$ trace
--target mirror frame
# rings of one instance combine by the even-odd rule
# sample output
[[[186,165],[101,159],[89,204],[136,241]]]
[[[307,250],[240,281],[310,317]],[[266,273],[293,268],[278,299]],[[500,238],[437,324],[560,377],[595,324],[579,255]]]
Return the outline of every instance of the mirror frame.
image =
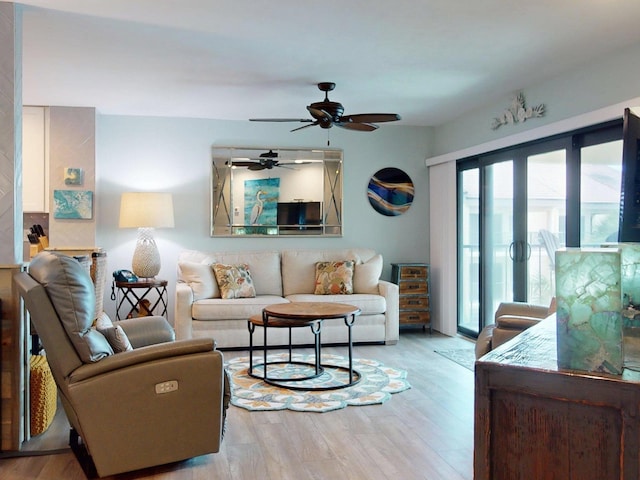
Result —
[[[220,146],[213,145],[212,150],[210,189],[210,237],[316,237],[320,236],[341,237],[343,229],[343,151],[339,149],[326,149]],[[294,190],[301,197],[314,193],[318,198],[285,198],[277,204],[280,209],[280,205],[311,202],[320,204],[320,220],[308,223],[279,224],[273,212],[273,201],[271,223],[250,225],[233,221],[241,212],[243,221],[247,214],[244,198],[233,200],[234,193],[241,187],[246,194],[246,183],[239,186],[249,170],[255,172],[250,176],[265,178],[271,178],[274,172],[281,171],[283,180],[283,191]],[[245,163],[254,162],[259,165],[260,155],[270,151],[277,154],[278,166],[264,168],[260,170],[247,168]],[[310,180],[301,175],[292,180],[297,175],[293,172],[305,169],[306,165],[322,163],[321,173],[317,166],[309,166],[307,172],[313,174],[311,168],[318,169],[318,180],[322,183],[317,186],[315,176],[312,180],[313,185],[309,184]],[[232,165],[242,160],[243,166]]]

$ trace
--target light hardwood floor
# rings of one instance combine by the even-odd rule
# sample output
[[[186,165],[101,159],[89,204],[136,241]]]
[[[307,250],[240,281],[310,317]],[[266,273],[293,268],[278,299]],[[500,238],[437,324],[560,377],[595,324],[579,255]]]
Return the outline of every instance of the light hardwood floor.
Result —
[[[320,480],[339,479],[368,480],[471,480],[473,476],[473,430],[474,378],[472,372],[437,354],[433,350],[470,346],[466,340],[418,331],[402,332],[400,342],[394,346],[356,346],[353,353],[356,357],[376,359],[390,366],[406,369],[412,389],[394,395],[383,405],[352,407],[326,413],[307,413],[286,411],[251,412],[230,405],[226,435],[220,452],[177,463],[116,476],[111,479],[207,480],[211,479],[256,480]],[[63,454],[16,458],[0,460],[0,477],[4,480],[72,480],[85,478],[73,455],[69,452]],[[26,449],[47,449],[64,447],[68,436],[66,420],[63,415],[49,431],[29,443]],[[246,352],[225,352],[225,359],[246,355]],[[343,348],[322,349],[329,353],[344,354]]]

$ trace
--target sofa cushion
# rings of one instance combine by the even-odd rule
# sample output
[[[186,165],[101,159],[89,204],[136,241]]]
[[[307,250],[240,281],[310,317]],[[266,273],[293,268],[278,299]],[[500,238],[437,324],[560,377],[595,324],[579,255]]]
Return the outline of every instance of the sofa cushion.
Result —
[[[276,251],[219,252],[212,252],[210,253],[191,250],[180,252],[179,258],[179,262],[185,261],[211,265],[218,263],[231,265],[236,264],[247,264],[249,267],[256,295],[268,295],[283,296],[280,260],[280,253]],[[219,292],[212,297],[219,297]],[[185,281],[184,279],[179,277],[179,280]]]
[[[220,292],[221,298],[226,299],[252,298],[256,296],[249,268],[247,264],[231,265],[216,263],[213,268]]]
[[[318,295],[341,294],[353,294],[353,272],[355,261],[351,260],[342,260],[344,261],[324,262],[316,262],[315,287],[314,294]]]
[[[355,260],[357,264],[367,260],[375,255],[374,251],[370,249],[356,249],[303,250],[286,250],[282,252],[282,286],[284,296],[296,294],[312,294],[315,290],[315,266],[317,262],[328,261],[341,261],[346,259]]]
[[[246,320],[253,315],[260,314],[265,307],[269,305],[281,303],[287,303],[289,302],[280,296],[264,295],[259,295],[253,298],[239,299],[204,299],[193,303],[192,308],[192,318],[196,320]]]
[[[96,300],[94,286],[89,273],[79,262],[72,257],[57,253],[44,251],[35,256],[31,261],[29,267],[29,273],[37,281],[43,285],[58,315],[67,335],[72,343],[82,361],[86,363],[95,362],[114,353],[106,338],[92,326],[94,321]]]
[[[383,268],[383,260],[382,255],[378,254],[363,263],[356,264],[354,273],[353,286],[354,293],[359,293],[378,294],[379,292],[378,284]]]
[[[366,294],[338,295],[325,295],[303,294],[296,294],[285,297],[287,301],[294,302],[329,302],[342,303],[357,306],[361,311],[361,315],[367,315],[384,314],[386,311],[386,301],[384,297],[380,295]]]
[[[178,275],[181,280],[189,285],[193,289],[194,300],[206,298],[211,298],[220,296],[218,287],[211,264],[206,264],[187,261],[178,262],[178,267],[179,271]]]

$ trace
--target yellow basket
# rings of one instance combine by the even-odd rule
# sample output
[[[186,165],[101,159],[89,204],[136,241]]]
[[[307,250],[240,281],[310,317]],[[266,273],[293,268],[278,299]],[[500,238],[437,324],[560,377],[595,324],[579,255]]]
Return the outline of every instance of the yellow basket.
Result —
[[[54,418],[57,406],[57,388],[48,363],[45,356],[41,355],[31,355],[30,360],[30,432],[32,436],[36,436],[47,430]]]

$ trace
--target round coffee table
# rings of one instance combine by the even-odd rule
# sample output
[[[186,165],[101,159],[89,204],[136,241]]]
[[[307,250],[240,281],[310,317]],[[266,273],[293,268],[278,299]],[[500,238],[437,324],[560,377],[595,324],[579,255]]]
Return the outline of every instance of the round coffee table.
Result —
[[[355,317],[361,313],[359,308],[348,304],[328,302],[293,302],[289,303],[276,304],[265,307],[261,315],[254,315],[248,319],[248,328],[250,333],[248,374],[253,377],[261,379],[271,385],[297,390],[330,390],[348,387],[354,385],[360,381],[361,377],[360,373],[353,369],[353,354],[352,327],[355,322]],[[323,365],[321,361],[321,333],[323,320],[342,318],[348,330],[348,342],[349,366],[345,367],[330,365]],[[292,360],[292,328],[309,327],[314,335],[315,363],[297,362]],[[267,362],[268,338],[268,328],[289,328],[289,339],[288,346],[289,358],[288,362],[280,361]],[[348,371],[350,379],[347,383],[330,387],[300,387],[293,385],[283,385],[283,382],[294,382],[313,379],[319,377],[327,367]],[[314,374],[301,377],[281,378],[270,378],[268,374],[268,366],[276,364],[288,364],[310,365],[316,369]],[[263,375],[253,374],[253,334],[257,325],[263,327],[263,363],[255,366],[263,365]]]

